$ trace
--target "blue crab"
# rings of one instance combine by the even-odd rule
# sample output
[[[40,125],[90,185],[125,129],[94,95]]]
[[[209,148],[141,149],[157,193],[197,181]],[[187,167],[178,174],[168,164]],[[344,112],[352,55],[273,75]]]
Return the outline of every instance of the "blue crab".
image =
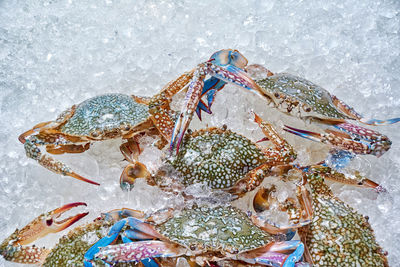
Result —
[[[335,196],[326,184],[324,180],[336,177],[336,181],[348,180],[353,181],[353,185],[358,185],[362,178],[349,178],[325,166],[315,165],[296,170],[291,174],[302,177],[302,183],[299,184],[297,192],[298,200],[301,206],[299,210],[292,205],[296,205],[290,200],[291,209],[295,215],[290,216],[291,222],[295,223],[301,218],[311,220],[310,224],[298,229],[299,236],[305,245],[305,252],[304,257],[306,261],[314,266],[388,266],[386,254],[375,240],[373,230],[368,222],[368,218],[363,216],[351,207]],[[268,190],[260,189],[254,200],[255,208],[259,211],[268,209],[268,205],[264,204],[275,200],[270,196],[268,196]],[[311,195],[306,187],[307,183],[311,189]]]
[[[257,175],[257,168],[272,168],[273,166],[291,163],[296,158],[296,154],[290,144],[280,137],[271,124],[262,120],[258,115],[254,114],[256,122],[266,137],[260,141],[268,140],[272,142],[273,147],[269,148],[262,148],[244,136],[229,130],[225,127],[219,128],[212,127],[193,132],[185,136],[181,149],[177,155],[166,159],[166,165],[173,168],[178,175],[179,179],[174,180],[172,184],[175,186],[179,185],[186,186],[198,183],[206,183],[210,188],[223,190],[239,196],[257,187],[262,181],[263,177]],[[152,177],[144,165],[138,163],[127,165],[121,177],[121,186],[125,188],[133,185],[134,180],[138,177],[146,177],[150,184],[155,184],[165,188],[171,188],[171,181],[165,182],[164,169],[161,170]]]
[[[197,183],[205,183],[212,189],[218,189],[231,193],[236,197],[240,197],[258,187],[263,180],[281,168],[294,168],[293,162],[297,156],[292,146],[283,138],[279,135],[271,124],[261,119],[258,115],[254,113],[255,121],[266,136],[260,141],[270,140],[274,147],[262,148],[244,136],[223,128],[209,128],[196,131],[186,135],[181,149],[177,155],[166,160],[166,168],[172,167],[173,171],[177,173],[178,178],[171,180],[164,167],[152,176],[143,164],[139,163],[128,165],[121,176],[121,188],[131,188],[136,178],[145,177],[151,185],[157,185],[164,189],[182,191],[183,187]],[[332,176],[331,180],[349,184],[357,184],[363,187],[374,188],[378,191],[381,187],[377,183],[365,178],[346,179],[342,177]]]
[[[222,262],[245,262],[249,264],[254,264],[274,266],[293,266],[302,258],[303,246],[300,241],[281,241],[292,238],[294,232],[292,228],[302,226],[308,222],[279,228],[259,219],[254,219],[254,215],[250,217],[238,209],[228,206],[220,206],[212,207],[202,206],[200,207],[184,208],[177,213],[171,210],[154,214],[146,219],[132,217],[124,219],[115,224],[108,236],[98,241],[85,255],[86,266],[91,266],[92,259],[100,259],[109,264],[114,264],[124,262],[141,262],[146,265],[147,260],[153,258],[174,258],[184,256],[189,257],[200,265],[210,264],[217,265]],[[124,244],[108,245],[114,241],[117,233],[127,226],[131,229],[126,230]],[[267,233],[270,229],[274,233]],[[296,266],[304,266],[300,263]]]
[[[172,136],[174,112],[170,110],[170,103],[174,95],[181,90],[193,79],[197,82],[197,86],[202,86],[201,82],[203,77],[198,77],[198,72],[212,75],[246,87],[241,76],[241,69],[234,67],[236,65],[243,69],[248,60],[237,51],[229,50],[221,50],[212,55],[213,62],[202,63],[195,69],[185,73],[175,80],[169,83],[155,96],[148,98],[118,94],[107,94],[91,98],[66,110],[54,121],[39,123],[30,130],[20,135],[19,139],[24,145],[27,156],[37,161],[43,166],[51,171],[97,185],[100,185],[72,171],[69,167],[40,150],[40,146],[45,146],[47,152],[52,154],[73,153],[80,153],[88,150],[93,142],[116,138],[121,138],[129,141],[121,145],[121,150],[127,160],[133,163],[140,152],[138,138],[144,134],[160,135],[163,141],[159,143],[160,148],[171,140]]]
[[[41,215],[20,230],[18,229],[0,244],[0,253],[4,258],[6,260],[26,264],[43,264],[49,256],[52,250],[35,246],[26,246],[29,244],[45,236],[50,233],[55,233],[65,229],[87,215],[88,212],[78,214],[62,220],[58,221],[57,220],[62,214],[74,207],[82,206],[86,206],[86,203],[77,202],[75,203],[68,204],[59,208]]]
[[[347,122],[349,120],[354,120],[361,123],[369,125],[386,125],[399,122],[400,118],[396,118],[387,120],[365,119],[353,109],[323,88],[305,79],[286,73],[282,73],[274,74],[262,66],[258,65],[250,65],[246,69],[252,77],[254,77],[258,86],[258,93],[263,96],[278,109],[285,113],[311,122],[318,123],[321,127],[326,128],[326,133],[315,133],[286,126],[285,130],[289,132],[311,140],[317,141],[329,144],[335,147],[338,157],[345,155],[350,159],[353,154],[371,154],[379,157],[389,149],[391,145],[389,138],[375,131]],[[349,154],[337,152],[337,150],[352,152]]]

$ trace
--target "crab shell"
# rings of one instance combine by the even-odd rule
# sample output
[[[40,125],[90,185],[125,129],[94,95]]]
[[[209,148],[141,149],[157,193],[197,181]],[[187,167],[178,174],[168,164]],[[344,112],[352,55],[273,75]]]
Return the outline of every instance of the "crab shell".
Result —
[[[194,132],[184,138],[184,143],[179,153],[170,163],[182,178],[182,183],[187,186],[196,183],[207,183],[212,189],[223,189],[232,187],[250,171],[264,163],[267,159],[259,147],[250,140],[243,136],[226,129],[216,128],[209,128]]]
[[[147,105],[136,101],[132,96],[114,93],[93,97],[73,107],[74,112],[71,118],[70,115],[71,110],[64,111],[55,121],[61,124],[57,127],[59,131],[72,137],[86,138],[89,140],[102,140],[119,137],[129,132],[131,128],[145,122],[150,118],[149,109]]]
[[[96,221],[77,227],[72,230],[66,235],[62,237],[56,245],[51,251],[48,255],[43,265],[44,266],[81,266],[84,260],[84,255],[89,248],[96,242],[100,239],[107,235],[108,231],[112,226],[114,222],[110,222],[100,219],[96,220]]]
[[[301,118],[310,117],[317,118],[323,120],[341,121],[353,118],[340,111],[333,103],[334,100],[331,94],[323,88],[305,79],[286,73],[280,73],[255,81],[263,89],[263,95],[274,102],[275,106],[282,111]]]
[[[266,245],[274,241],[275,237],[255,226],[246,214],[233,207],[224,207],[220,206],[213,208],[204,206],[191,209],[185,209],[179,214],[161,224],[155,226],[155,229],[168,240],[186,248],[194,254],[209,252],[218,253],[223,257],[229,254],[235,254],[255,249]]]
[[[387,258],[382,249],[376,241],[373,230],[366,217],[360,214],[351,207],[333,195],[330,189],[325,183],[323,178],[316,172],[306,175],[310,185],[312,193],[312,200],[313,216],[312,223],[304,228],[299,230],[299,234],[307,247],[314,265],[315,266],[388,266]]]

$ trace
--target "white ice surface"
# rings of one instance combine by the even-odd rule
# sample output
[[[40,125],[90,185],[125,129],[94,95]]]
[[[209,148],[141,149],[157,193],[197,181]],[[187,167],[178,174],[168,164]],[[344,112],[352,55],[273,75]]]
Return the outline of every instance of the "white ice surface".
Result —
[[[367,117],[388,118],[400,116],[400,1],[315,1],[249,1],[235,0],[220,2],[208,0],[200,1],[55,1],[0,1],[0,143],[0,241],[17,227],[21,227],[41,213],[69,202],[82,201],[88,203],[92,219],[100,212],[124,206],[148,211],[169,205],[161,192],[140,182],[132,193],[120,192],[118,181],[124,163],[118,149],[120,141],[110,141],[98,144],[86,153],[62,157],[78,172],[101,183],[98,187],[52,173],[26,157],[23,147],[18,141],[18,135],[40,122],[52,120],[63,110],[92,96],[112,92],[150,96],[158,91],[164,84],[208,58],[214,51],[225,48],[237,48],[253,63],[263,64],[275,72],[290,72],[306,78],[326,88]],[[393,142],[392,149],[380,158],[366,156],[356,162],[356,167],[371,178],[388,188],[389,194],[376,196],[369,191],[334,185],[341,198],[369,217],[380,244],[389,253],[390,266],[400,266],[400,181],[399,177],[400,151],[400,124],[378,128],[381,132],[388,135]],[[263,102],[245,91],[229,85],[218,95],[213,116],[206,119],[210,125],[226,124],[232,129],[255,138],[261,137],[256,125],[250,122],[248,111],[251,107],[264,118],[269,118],[279,126],[284,124],[277,119],[280,114],[270,108],[263,107]],[[288,137],[289,142],[299,142],[296,138]],[[0,265],[11,265],[0,258]],[[295,120],[285,117],[289,123]],[[315,143],[307,143],[319,148]]]

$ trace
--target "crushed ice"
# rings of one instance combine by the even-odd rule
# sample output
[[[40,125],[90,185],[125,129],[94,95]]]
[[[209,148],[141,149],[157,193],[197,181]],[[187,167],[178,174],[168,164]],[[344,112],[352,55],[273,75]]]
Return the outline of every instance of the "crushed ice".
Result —
[[[397,0],[379,1],[277,1],[192,1],[160,2],[139,0],[134,3],[107,1],[86,2],[78,1],[3,1],[0,7],[0,117],[1,160],[0,165],[0,240],[4,239],[17,227],[21,227],[43,212],[70,202],[83,201],[87,203],[91,213],[85,220],[91,220],[107,210],[124,207],[152,211],[182,202],[138,179],[132,192],[121,192],[118,180],[125,163],[119,151],[120,139],[96,144],[86,153],[61,156],[75,171],[101,183],[101,188],[52,173],[26,157],[22,146],[18,141],[18,135],[40,122],[56,119],[57,115],[67,108],[96,95],[113,92],[150,96],[156,93],[169,81],[208,58],[214,51],[224,48],[237,48],[253,63],[263,64],[274,72],[289,72],[306,78],[326,88],[367,117],[388,118],[398,116],[400,109],[400,24],[399,8]],[[373,195],[370,191],[342,186],[334,186],[335,192],[345,201],[369,217],[381,246],[389,252],[389,262],[394,267],[400,260],[400,221],[398,215],[400,211],[400,133],[398,124],[378,129],[393,140],[392,149],[380,158],[366,156],[356,164],[356,169],[387,188],[388,194]],[[279,127],[284,123],[304,127],[304,123],[283,115],[268,107],[266,103],[237,87],[228,86],[218,95],[211,116],[203,115],[203,124],[194,118],[193,128],[227,125],[231,129],[255,140],[261,139],[262,135],[247,113],[250,108]],[[298,138],[284,134],[299,152],[299,162],[307,162],[324,154],[328,148],[311,142],[299,142]],[[149,145],[141,156],[155,170],[159,164],[160,151]],[[54,244],[56,237],[43,243]],[[251,193],[239,206],[251,199]],[[0,258],[0,265],[5,265],[4,260]]]

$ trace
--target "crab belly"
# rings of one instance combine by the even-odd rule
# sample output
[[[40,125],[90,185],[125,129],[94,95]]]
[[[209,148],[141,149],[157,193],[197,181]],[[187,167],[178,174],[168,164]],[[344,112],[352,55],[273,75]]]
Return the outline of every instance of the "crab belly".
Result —
[[[273,100],[278,109],[284,112],[295,116],[304,117],[315,117],[321,119],[327,119],[329,120],[336,119],[340,120],[349,118],[343,113],[337,109],[333,103],[332,98],[328,91],[317,85],[305,79],[286,73],[280,73],[255,82],[265,91],[266,96]]]
[[[184,210],[178,215],[164,223],[157,226],[157,230],[164,236],[170,240],[183,246],[189,248],[193,251],[197,250],[215,252],[226,253],[236,253],[250,250],[261,247],[273,241],[273,237],[252,224],[249,218],[242,212],[232,207],[218,207],[214,208],[206,207],[199,207],[189,210]]]
[[[121,136],[123,132],[145,121],[149,118],[148,106],[147,105],[135,102],[131,96],[120,94],[106,94],[88,99],[77,106],[73,115],[61,128],[62,132],[72,135],[81,136],[97,136],[109,138]]]
[[[308,231],[309,235],[307,237],[306,243],[308,247],[315,266],[385,266],[385,259],[381,251],[380,246],[376,243],[372,228],[363,216],[355,211],[344,203],[330,197],[318,197],[315,201],[314,210],[315,215]]]
[[[264,163],[266,160],[264,155],[261,150],[248,139],[238,134],[228,131],[223,132],[221,129],[214,129],[209,131],[203,130],[185,139],[183,147],[176,158],[171,164],[182,176],[184,185],[190,185],[196,183],[205,183],[213,189],[223,189],[232,187],[250,171]]]

